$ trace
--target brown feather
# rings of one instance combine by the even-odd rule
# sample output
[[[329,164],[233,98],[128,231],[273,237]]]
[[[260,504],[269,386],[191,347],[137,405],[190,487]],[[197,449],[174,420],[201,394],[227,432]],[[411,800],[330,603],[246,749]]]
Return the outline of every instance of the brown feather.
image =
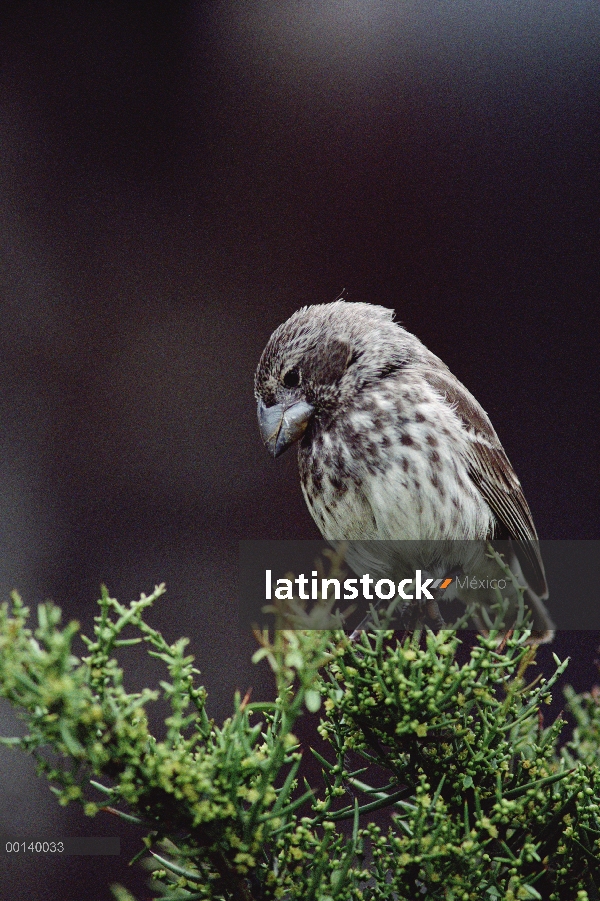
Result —
[[[468,465],[470,477],[490,507],[498,522],[498,527],[490,538],[514,540],[514,550],[531,589],[541,598],[547,597],[548,590],[536,532],[531,513],[519,481],[487,415],[473,396],[442,363],[442,368],[421,370],[430,385],[452,405],[463,424],[469,440]]]

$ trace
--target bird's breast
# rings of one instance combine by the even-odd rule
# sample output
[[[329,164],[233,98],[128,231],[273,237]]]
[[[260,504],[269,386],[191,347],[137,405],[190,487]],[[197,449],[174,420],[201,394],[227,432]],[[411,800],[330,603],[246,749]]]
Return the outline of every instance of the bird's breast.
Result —
[[[331,424],[327,430],[315,430],[310,441],[299,448],[299,464],[301,485],[309,510],[324,537],[331,540],[385,539],[404,540],[481,538],[489,533],[492,512],[473,486],[459,452],[441,430],[427,426],[422,415],[410,418],[386,409],[374,417],[373,411],[360,409],[352,411]]]

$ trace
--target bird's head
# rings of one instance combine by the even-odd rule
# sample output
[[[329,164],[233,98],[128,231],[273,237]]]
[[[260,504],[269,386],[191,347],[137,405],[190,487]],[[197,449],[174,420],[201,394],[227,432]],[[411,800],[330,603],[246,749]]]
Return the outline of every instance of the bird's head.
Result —
[[[302,437],[310,424],[321,426],[333,418],[367,387],[405,366],[408,361],[413,337],[393,321],[394,311],[378,306],[339,300],[332,303],[305,307],[297,311],[272,334],[263,352],[255,376],[255,393],[258,403],[258,420],[263,441],[275,458]]]

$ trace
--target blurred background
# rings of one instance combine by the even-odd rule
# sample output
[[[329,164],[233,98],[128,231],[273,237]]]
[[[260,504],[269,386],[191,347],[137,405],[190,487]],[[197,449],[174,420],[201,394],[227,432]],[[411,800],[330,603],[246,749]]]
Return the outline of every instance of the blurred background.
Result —
[[[252,670],[253,638],[235,631],[238,542],[242,538],[318,538],[301,496],[293,452],[274,463],[262,447],[256,425],[252,372],[272,330],[302,304],[332,301],[343,289],[348,300],[382,303],[447,363],[487,410],[522,482],[542,538],[599,538],[597,379],[600,222],[600,8],[595,0],[276,0],[189,3],[6,2],[0,24],[0,597],[16,587],[31,606],[50,597],[89,634],[101,581],[124,602],[164,580],[169,590],[150,618],[171,639],[186,633],[210,694],[210,714],[220,720],[229,713],[234,689],[268,691],[268,674]],[[143,896],[143,877],[125,866],[139,844],[104,819],[84,820],[79,810],[61,810],[27,759],[0,751],[0,831],[123,836],[123,857],[0,862],[0,896],[34,900],[110,899],[108,883],[117,878]],[[560,635],[553,648],[561,656],[577,653],[568,677],[580,690],[594,682],[597,634]],[[156,671],[138,657],[131,684],[156,684]],[[8,707],[1,705],[0,735],[21,728]]]

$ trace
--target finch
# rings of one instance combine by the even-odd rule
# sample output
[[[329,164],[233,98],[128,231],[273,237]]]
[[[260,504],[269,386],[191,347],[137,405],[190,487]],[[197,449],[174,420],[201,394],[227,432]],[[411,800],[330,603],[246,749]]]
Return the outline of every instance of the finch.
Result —
[[[543,602],[548,591],[534,523],[519,481],[489,419],[479,403],[437,356],[394,320],[394,312],[381,306],[341,301],[301,308],[273,332],[262,354],[255,376],[259,426],[264,444],[275,458],[297,442],[301,488],[310,512],[325,540],[350,542],[349,563],[355,570],[404,576],[415,564],[422,564],[428,574],[444,576],[450,571],[498,577],[498,564],[487,556],[487,541],[500,541],[506,550],[505,559],[524,591],[524,599],[530,611],[533,641],[551,641],[554,626]],[[476,594],[488,607],[498,599],[492,588]],[[451,594],[467,603],[475,597],[468,586]],[[405,541],[422,551],[405,552]],[[436,609],[434,618],[444,623]]]

